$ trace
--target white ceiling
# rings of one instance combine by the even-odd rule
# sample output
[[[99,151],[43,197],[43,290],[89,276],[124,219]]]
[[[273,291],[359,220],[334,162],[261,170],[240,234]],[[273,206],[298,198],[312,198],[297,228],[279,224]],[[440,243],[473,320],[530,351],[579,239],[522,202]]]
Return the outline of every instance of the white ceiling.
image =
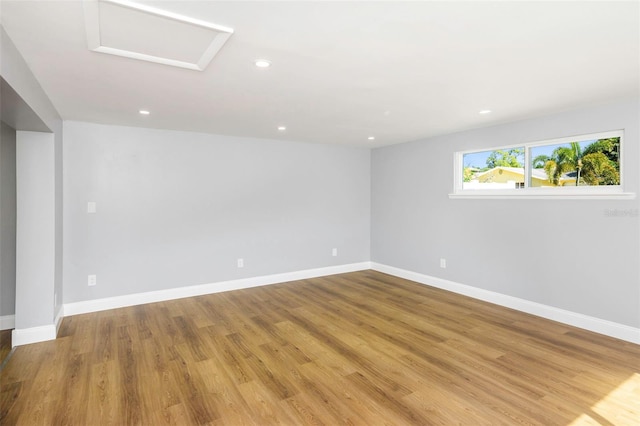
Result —
[[[138,1],[138,3],[235,29],[233,34],[203,72],[93,52],[88,50],[82,1],[0,1],[0,21],[64,119],[286,140],[366,146],[380,146],[516,120],[640,95],[640,10],[638,1],[508,2],[447,2],[425,1],[420,2],[194,1]],[[252,61],[264,57],[273,63],[269,69],[257,69]],[[138,114],[139,108],[151,110],[149,117]],[[478,115],[478,111],[491,108],[492,114]],[[288,126],[285,132],[277,131],[279,124]]]

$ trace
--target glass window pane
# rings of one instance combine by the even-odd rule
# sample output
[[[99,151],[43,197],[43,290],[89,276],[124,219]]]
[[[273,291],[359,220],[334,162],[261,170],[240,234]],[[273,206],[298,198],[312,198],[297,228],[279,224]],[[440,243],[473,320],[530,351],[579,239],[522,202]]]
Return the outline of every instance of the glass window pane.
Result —
[[[486,189],[496,190],[505,189],[523,189],[525,180],[524,165],[524,148],[521,147],[469,153],[463,155],[463,190]]]
[[[530,148],[530,154],[532,171],[529,186],[534,187],[592,186],[609,185],[620,185],[620,137],[602,139],[580,140],[573,142],[538,146]]]

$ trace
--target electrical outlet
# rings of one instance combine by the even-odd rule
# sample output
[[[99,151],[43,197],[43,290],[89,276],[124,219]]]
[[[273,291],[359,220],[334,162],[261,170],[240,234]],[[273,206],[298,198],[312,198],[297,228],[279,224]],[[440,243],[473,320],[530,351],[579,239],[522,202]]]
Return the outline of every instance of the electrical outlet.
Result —
[[[333,257],[337,257],[338,255],[338,250],[337,248],[333,248],[332,251],[332,255]]]
[[[239,268],[243,268],[244,266],[244,260],[242,258],[238,258],[237,261],[237,267]]]
[[[87,285],[89,286],[93,286],[97,285],[97,276],[95,275],[88,275],[88,280]]]
[[[446,259],[442,258],[440,260],[440,267],[444,269],[447,267],[446,263]]]

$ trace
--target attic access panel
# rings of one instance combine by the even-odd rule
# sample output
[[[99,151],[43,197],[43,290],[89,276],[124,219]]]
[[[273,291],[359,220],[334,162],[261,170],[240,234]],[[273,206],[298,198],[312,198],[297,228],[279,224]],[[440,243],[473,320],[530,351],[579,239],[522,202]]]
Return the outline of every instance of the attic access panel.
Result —
[[[83,0],[88,48],[93,51],[199,71],[203,71],[233,33],[233,29],[148,6],[121,0]]]

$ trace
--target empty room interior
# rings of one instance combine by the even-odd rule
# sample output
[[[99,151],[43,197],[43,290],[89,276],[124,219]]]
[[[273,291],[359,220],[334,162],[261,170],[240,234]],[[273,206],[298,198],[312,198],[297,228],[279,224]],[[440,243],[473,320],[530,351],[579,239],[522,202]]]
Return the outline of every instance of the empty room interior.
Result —
[[[149,1],[108,0],[40,1],[0,0],[0,425],[266,425],[270,424],[431,425],[640,425],[640,39],[640,1]]]

